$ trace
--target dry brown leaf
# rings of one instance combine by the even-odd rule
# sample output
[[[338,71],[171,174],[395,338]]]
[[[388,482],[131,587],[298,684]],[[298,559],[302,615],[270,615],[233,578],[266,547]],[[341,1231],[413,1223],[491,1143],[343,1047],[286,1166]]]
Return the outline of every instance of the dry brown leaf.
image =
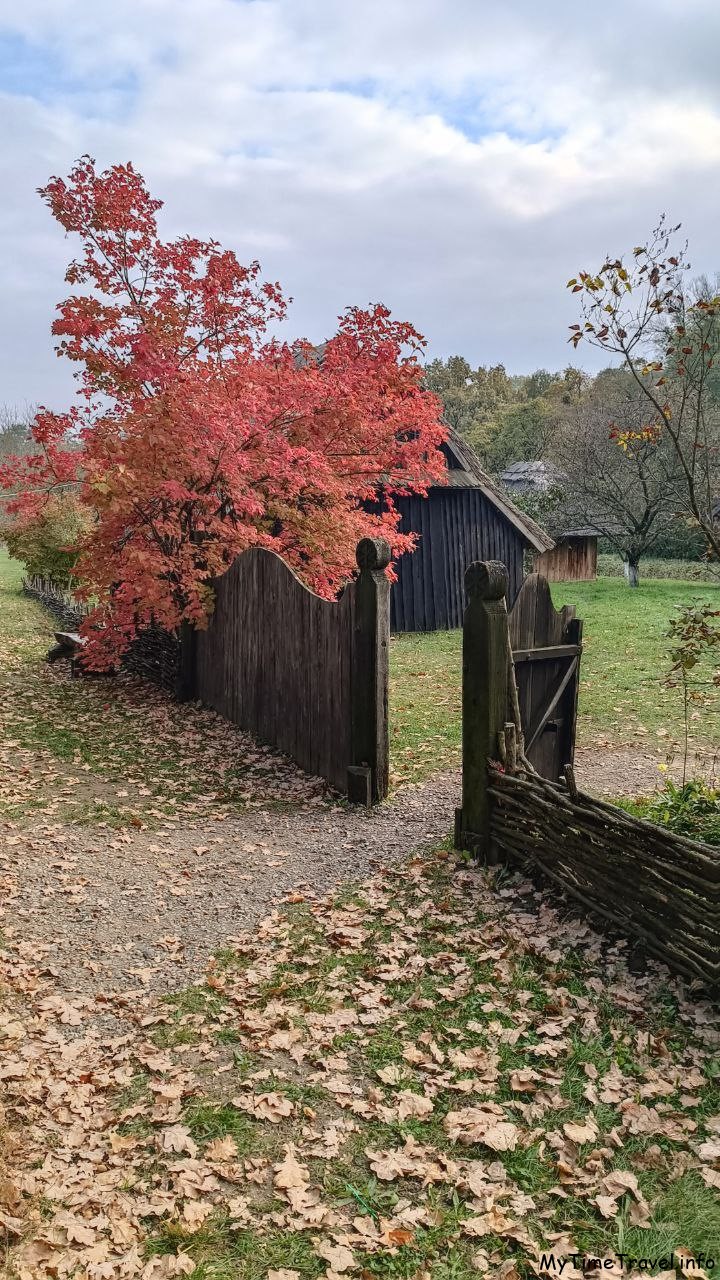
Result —
[[[509,1079],[510,1087],[513,1091],[522,1092],[536,1092],[538,1086],[538,1082],[541,1082],[541,1078],[537,1072],[531,1068],[521,1068],[511,1072]]]
[[[603,1178],[603,1185],[608,1195],[617,1197],[629,1192],[635,1195],[639,1194],[638,1182],[636,1176],[632,1172],[624,1170],[613,1170]]]
[[[335,1244],[328,1240],[324,1240],[315,1245],[315,1251],[318,1256],[330,1264],[331,1269],[337,1273],[343,1273],[355,1269],[357,1265],[352,1250],[341,1244]]]
[[[299,1163],[296,1154],[296,1149],[293,1144],[286,1144],[285,1149],[285,1156],[282,1162],[275,1166],[273,1181],[275,1186],[283,1190],[306,1188],[310,1181],[310,1176],[306,1167]]]
[[[462,1232],[470,1236],[481,1237],[492,1234],[503,1235],[510,1229],[515,1227],[516,1223],[497,1206],[492,1206],[486,1213],[464,1220],[461,1225]]]
[[[205,1149],[204,1155],[205,1159],[211,1162],[225,1162],[234,1160],[237,1156],[237,1142],[231,1135],[227,1135],[222,1138],[218,1138],[211,1141]]]
[[[521,1133],[515,1124],[501,1118],[504,1114],[501,1108],[492,1103],[482,1107],[471,1107],[449,1112],[443,1122],[443,1127],[452,1141],[457,1141],[466,1145],[480,1143],[496,1151],[515,1150]]]
[[[433,1103],[431,1099],[408,1090],[402,1090],[396,1096],[398,1100],[397,1114],[401,1122],[409,1117],[422,1118],[431,1114],[433,1110]]]
[[[595,1198],[594,1202],[598,1207],[603,1217],[607,1219],[611,1219],[616,1217],[619,1211],[619,1205],[618,1200],[615,1196],[598,1194]]]
[[[161,1140],[163,1150],[170,1152],[187,1152],[191,1157],[195,1157],[198,1149],[197,1145],[193,1139],[187,1126],[177,1124],[166,1128],[162,1131]]]
[[[584,1124],[578,1124],[570,1122],[563,1124],[563,1131],[570,1140],[579,1145],[593,1141],[597,1138],[598,1134],[597,1125],[592,1117],[588,1117]]]
[[[198,1199],[189,1199],[184,1202],[182,1210],[182,1216],[184,1221],[193,1229],[199,1227],[214,1210],[214,1206],[211,1201]]]

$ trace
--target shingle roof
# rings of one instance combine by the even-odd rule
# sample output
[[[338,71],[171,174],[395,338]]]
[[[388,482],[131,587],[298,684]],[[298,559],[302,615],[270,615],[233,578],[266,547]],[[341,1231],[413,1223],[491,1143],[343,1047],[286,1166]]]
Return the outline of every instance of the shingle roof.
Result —
[[[566,495],[547,517],[552,536],[556,539],[572,537],[602,537],[608,534],[621,532],[621,523],[610,516],[607,510],[599,508],[596,500],[587,496],[583,502]],[[552,486],[562,490],[567,477],[563,471],[549,460],[516,462],[502,472],[500,478],[503,484],[512,492],[527,494],[541,494],[547,492]]]
[[[518,531],[532,548],[541,552],[553,549],[554,542],[548,533],[528,515],[515,506],[509,496],[500,489],[483,469],[475,453],[454,428],[448,428],[447,449],[459,466],[448,469],[448,482],[452,488],[478,488]]]
[[[514,463],[503,471],[500,476],[502,483],[511,489],[515,488],[524,492],[543,491],[552,485],[562,481],[564,477],[563,472],[553,463],[540,460],[535,461],[521,461]]]

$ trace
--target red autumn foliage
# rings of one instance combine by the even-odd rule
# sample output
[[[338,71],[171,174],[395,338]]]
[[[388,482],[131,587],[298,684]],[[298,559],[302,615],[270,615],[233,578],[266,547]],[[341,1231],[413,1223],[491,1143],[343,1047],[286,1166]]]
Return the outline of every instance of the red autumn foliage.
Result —
[[[101,668],[115,661],[139,629],[153,620],[172,630],[185,620],[203,627],[212,607],[211,581],[251,544],[270,548],[288,560],[315,591],[331,598],[354,571],[356,542],[365,535],[387,537],[396,556],[412,548],[412,538],[400,534],[393,497],[443,480],[441,405],[421,384],[423,339],[410,324],[394,321],[386,307],[348,308],[321,354],[307,342],[284,343],[273,334],[288,309],[279,285],[262,281],[258,262],[245,266],[217,243],[185,236],[167,244],[159,238],[156,217],[160,207],[130,163],[99,173],[88,156],[77,162],[67,181],[54,177],[40,193],[61,225],[82,239],[82,256],[68,267],[66,281],[83,289],[60,304],[53,328],[59,353],[78,364],[79,404],[65,415],[41,410],[32,431],[40,451],[10,460],[0,471],[0,484],[15,491],[10,507],[20,522],[59,488],[74,486],[96,520],[82,547],[77,570],[84,598],[98,602],[87,624],[89,665]],[[382,514],[369,514],[362,506],[383,492]]]

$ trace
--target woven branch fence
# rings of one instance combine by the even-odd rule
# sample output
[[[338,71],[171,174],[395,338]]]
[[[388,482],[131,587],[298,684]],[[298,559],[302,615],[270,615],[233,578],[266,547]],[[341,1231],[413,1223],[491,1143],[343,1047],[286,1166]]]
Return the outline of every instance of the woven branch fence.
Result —
[[[699,977],[710,987],[720,989],[720,849],[666,831],[595,798],[525,771],[521,764],[514,773],[489,764],[490,835],[498,850],[509,858],[530,863],[593,912],[610,921],[616,928],[641,940],[646,951],[687,977]]]
[[[173,693],[177,690],[180,671],[180,642],[176,636],[158,627],[150,627],[139,633],[123,657],[122,664],[124,669]],[[53,581],[37,577],[23,580],[23,592],[42,604],[52,615],[64,630],[77,630],[90,609],[76,601]]]
[[[678,974],[701,980],[709,990],[720,993],[720,848],[680,836],[578,790],[569,764],[562,784],[540,777],[524,755],[523,726],[512,717],[512,670],[506,659],[507,617],[504,596],[506,576],[500,563],[471,565],[466,580],[469,596],[463,640],[463,805],[456,815],[456,846],[471,849],[489,865],[511,860],[538,870],[591,912],[642,943],[645,950]]]

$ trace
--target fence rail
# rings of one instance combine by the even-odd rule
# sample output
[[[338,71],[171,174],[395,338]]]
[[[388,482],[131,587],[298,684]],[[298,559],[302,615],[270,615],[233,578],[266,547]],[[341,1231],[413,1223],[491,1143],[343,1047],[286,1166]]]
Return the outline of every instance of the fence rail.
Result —
[[[536,868],[592,912],[641,942],[647,952],[685,976],[702,980],[709,989],[720,993],[720,849],[676,834],[578,790],[569,761],[562,784],[540,776],[526,756],[523,717],[510,718],[512,668],[506,660],[509,637],[505,600],[506,574],[502,565],[491,561],[470,566],[466,579],[468,597],[463,638],[463,800],[456,816],[456,847],[469,849],[491,866],[504,859]]]

